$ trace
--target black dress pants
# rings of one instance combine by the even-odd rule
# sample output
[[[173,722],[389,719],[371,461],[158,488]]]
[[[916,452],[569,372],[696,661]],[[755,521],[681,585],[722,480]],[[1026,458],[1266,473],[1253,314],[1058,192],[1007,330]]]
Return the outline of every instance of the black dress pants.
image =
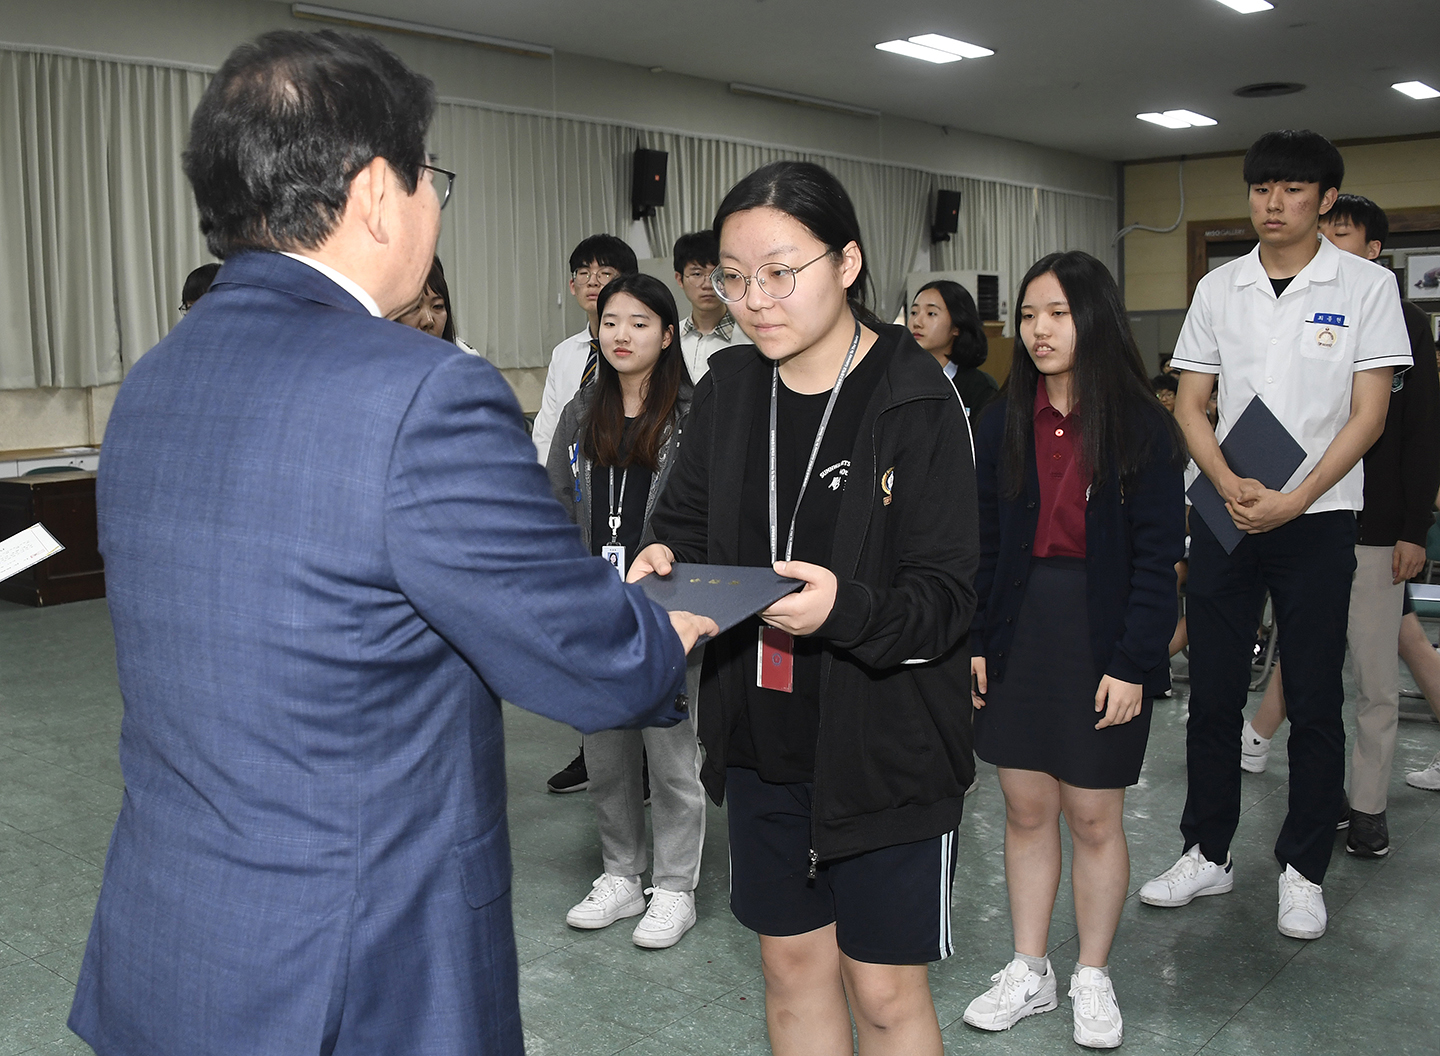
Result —
[[[1291,865],[1313,883],[1323,883],[1343,802],[1344,748],[1342,672],[1350,591],[1355,565],[1356,518],[1351,510],[1306,514],[1268,533],[1249,535],[1228,556],[1199,516],[1191,517],[1192,540],[1186,608],[1190,646],[1190,692],[1187,737],[1188,796],[1181,823],[1185,849],[1197,844],[1208,861],[1224,863],[1240,816],[1240,737],[1258,619],[1266,588],[1270,591],[1276,626],[1283,634],[1284,688],[1289,720],[1289,810],[1274,849],[1281,866]]]

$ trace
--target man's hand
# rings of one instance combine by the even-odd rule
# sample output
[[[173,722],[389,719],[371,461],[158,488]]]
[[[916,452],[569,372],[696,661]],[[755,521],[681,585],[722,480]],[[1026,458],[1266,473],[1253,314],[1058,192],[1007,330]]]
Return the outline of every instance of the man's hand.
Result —
[[[783,576],[804,581],[804,586],[801,591],[787,595],[759,614],[767,624],[798,637],[814,633],[828,618],[834,606],[839,583],[833,572],[821,566],[799,561],[775,562],[773,567],[775,572]]]
[[[1226,506],[1236,526],[1249,534],[1258,534],[1270,531],[1283,525],[1302,515],[1309,506],[1298,492],[1283,493],[1262,487],[1257,495],[1250,489],[1243,490],[1247,498],[1245,505],[1227,501]]]
[[[1398,585],[1415,577],[1423,570],[1427,557],[1425,548],[1403,540],[1395,544],[1392,559],[1393,584]]]
[[[1142,688],[1140,684],[1125,682],[1107,675],[1101,679],[1095,698],[1095,711],[1105,713],[1096,725],[1096,729],[1127,723],[1140,713],[1143,703]]]
[[[683,611],[672,611],[668,613],[673,627],[680,639],[687,655],[693,648],[700,638],[713,638],[719,634],[718,626],[712,619]]]
[[[674,553],[664,544],[654,543],[644,549],[634,558],[626,577],[626,583],[633,583],[652,573],[664,576],[670,573],[674,559]]]
[[[972,703],[975,709],[983,708],[986,703],[982,695],[988,691],[986,658],[982,657],[972,657],[971,661],[972,681]]]

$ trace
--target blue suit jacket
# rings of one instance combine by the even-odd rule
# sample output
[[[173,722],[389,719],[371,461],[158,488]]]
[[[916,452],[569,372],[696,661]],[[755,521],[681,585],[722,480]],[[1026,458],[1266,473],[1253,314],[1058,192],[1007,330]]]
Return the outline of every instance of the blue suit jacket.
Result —
[[[126,787],[69,1024],[102,1055],[521,1053],[499,698],[588,730],[673,722],[686,661],[666,614],[589,553],[550,490],[507,384],[492,366],[422,333],[373,316],[318,271],[276,253],[247,253],[230,258],[197,308],[129,373],[110,416],[98,486],[99,524],[125,709],[119,750]]]

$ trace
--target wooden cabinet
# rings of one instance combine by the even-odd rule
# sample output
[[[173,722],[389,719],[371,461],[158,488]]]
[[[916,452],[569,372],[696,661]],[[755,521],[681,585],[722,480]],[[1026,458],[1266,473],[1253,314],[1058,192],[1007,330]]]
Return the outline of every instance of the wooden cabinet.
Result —
[[[105,597],[103,564],[98,549],[94,472],[66,471],[0,480],[0,538],[7,538],[39,521],[67,549],[0,583],[0,599],[38,607]]]

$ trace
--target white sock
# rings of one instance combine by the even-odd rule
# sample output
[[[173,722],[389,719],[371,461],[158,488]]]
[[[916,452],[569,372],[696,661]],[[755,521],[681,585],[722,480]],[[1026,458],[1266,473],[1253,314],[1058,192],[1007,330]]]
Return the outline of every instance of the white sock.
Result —
[[[1037,974],[1043,977],[1046,973],[1049,966],[1049,961],[1048,957],[1035,957],[1015,951],[1013,959],[1021,961]]]
[[[1107,979],[1110,975],[1108,966],[1090,966],[1082,964],[1077,961],[1074,974],[1078,974],[1081,969],[1085,968],[1089,968],[1100,973]]]

